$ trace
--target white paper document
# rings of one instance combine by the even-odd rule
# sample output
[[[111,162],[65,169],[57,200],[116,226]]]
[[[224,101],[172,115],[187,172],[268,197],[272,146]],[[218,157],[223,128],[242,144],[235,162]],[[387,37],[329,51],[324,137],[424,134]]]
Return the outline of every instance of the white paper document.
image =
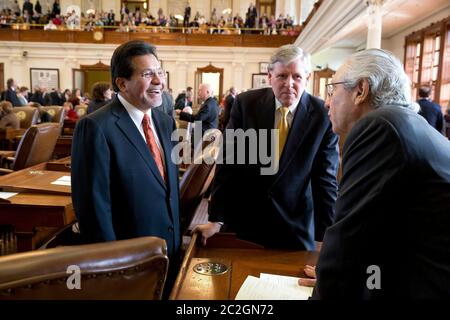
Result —
[[[7,199],[14,196],[18,194],[19,193],[11,192],[0,192],[0,199]]]
[[[71,176],[63,176],[52,182],[50,183],[56,185],[71,186]]]
[[[252,276],[248,276],[241,287],[235,299],[238,300],[308,300],[312,293],[313,289],[312,287],[298,286],[298,278],[292,277],[268,274],[261,274],[259,278]]]

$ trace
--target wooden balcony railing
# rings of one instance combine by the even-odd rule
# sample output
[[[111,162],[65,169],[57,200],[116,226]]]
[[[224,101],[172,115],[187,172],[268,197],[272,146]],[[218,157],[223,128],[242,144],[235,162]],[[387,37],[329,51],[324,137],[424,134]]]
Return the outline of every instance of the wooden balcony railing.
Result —
[[[214,46],[237,47],[278,47],[285,44],[293,43],[296,39],[297,35],[279,35],[248,34],[243,32],[239,34],[193,33],[173,32],[168,32],[162,29],[145,29],[145,31],[129,32],[118,32],[114,30],[106,29],[96,29],[92,31],[64,30],[43,30],[42,28],[24,27],[17,25],[12,28],[0,28],[0,41],[48,42],[71,43],[92,43],[119,44],[131,40],[144,40],[156,45],[189,46]]]

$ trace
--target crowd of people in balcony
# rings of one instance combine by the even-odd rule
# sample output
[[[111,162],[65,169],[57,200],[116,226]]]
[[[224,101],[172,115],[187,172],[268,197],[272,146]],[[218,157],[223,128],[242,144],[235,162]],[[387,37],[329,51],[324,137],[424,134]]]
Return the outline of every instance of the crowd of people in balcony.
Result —
[[[273,15],[262,14],[259,18],[255,5],[250,4],[245,17],[241,17],[239,13],[233,15],[230,11],[222,15],[214,8],[208,17],[198,11],[192,18],[190,4],[186,5],[184,16],[171,14],[167,16],[160,7],[155,16],[150,10],[144,11],[137,7],[134,11],[130,11],[124,3],[120,11],[120,20],[116,19],[116,15],[112,9],[108,12],[91,10],[79,15],[73,10],[62,14],[59,0],[55,0],[51,8],[44,12],[38,0],[34,4],[29,0],[25,0],[21,10],[19,3],[15,0],[11,8],[3,8],[0,13],[0,27],[7,27],[18,24],[35,25],[43,25],[45,30],[80,30],[91,31],[95,28],[101,27],[112,28],[119,32],[173,32],[196,33],[216,33],[229,34],[252,33],[267,34],[298,35],[301,27],[294,24],[294,18],[289,15],[279,14],[278,19]]]

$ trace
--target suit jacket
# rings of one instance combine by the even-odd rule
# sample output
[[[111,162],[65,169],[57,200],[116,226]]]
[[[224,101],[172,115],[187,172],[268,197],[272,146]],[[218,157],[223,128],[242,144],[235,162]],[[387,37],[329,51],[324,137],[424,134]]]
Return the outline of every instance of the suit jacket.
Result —
[[[185,112],[181,112],[178,119],[190,122],[201,121],[202,123],[202,136],[207,129],[218,128],[218,120],[219,108],[216,100],[212,96],[203,103],[199,111],[195,114],[190,114]]]
[[[3,99],[12,103],[13,106],[21,106],[21,103],[17,96],[16,91],[13,90],[9,88],[5,91]]]
[[[229,121],[232,108],[235,98],[233,95],[229,94],[226,98],[225,100],[224,113],[224,117],[223,121],[225,126],[227,125]]]
[[[332,223],[337,190],[336,174],[338,163],[338,139],[331,129],[331,124],[322,101],[304,92],[299,102],[280,161],[278,172],[274,175],[261,175],[260,169],[265,166],[260,160],[255,164],[230,164],[218,165],[212,192],[210,211],[210,221],[222,221],[229,225],[230,231],[236,231],[239,237],[260,243],[268,247],[276,247],[303,250],[313,250],[315,246],[314,240],[321,241],[326,228]],[[266,144],[259,129],[274,129],[275,109],[275,98],[271,87],[242,93],[236,97],[227,129],[256,129],[258,142],[252,142],[252,146]],[[231,144],[225,146],[225,157],[229,157]],[[246,144],[247,159],[250,145]],[[242,149],[238,154],[242,155]]]
[[[167,177],[167,184],[163,181],[153,158],[146,143],[126,110],[116,96],[112,102],[93,113],[86,116],[79,121],[74,132],[72,151],[72,197],[76,215],[79,220],[81,235],[89,242],[109,241],[144,236],[155,236],[166,239],[169,257],[174,257],[180,246],[178,168],[171,160],[171,152],[173,145],[170,136],[175,127],[175,121],[158,110],[152,110],[152,117],[164,152]]]
[[[64,104],[65,100],[65,99],[62,93],[58,93],[57,91],[52,91],[50,94],[51,101],[52,105],[57,105],[62,106]]]
[[[336,217],[334,225],[327,230],[316,269],[318,280],[313,297],[327,299],[392,299],[450,297],[450,142],[430,126],[415,112],[396,106],[385,106],[371,112],[357,122],[347,137],[343,149],[343,174],[339,188],[339,197],[336,204]],[[374,271],[367,272],[368,266],[379,266],[381,289],[369,290],[366,284],[370,275],[375,275]]]
[[[437,104],[427,99],[420,99],[417,101],[420,106],[420,109],[419,114],[423,116],[427,121],[430,125],[431,125],[437,130],[442,133],[444,133],[444,118],[441,109],[441,107]]]

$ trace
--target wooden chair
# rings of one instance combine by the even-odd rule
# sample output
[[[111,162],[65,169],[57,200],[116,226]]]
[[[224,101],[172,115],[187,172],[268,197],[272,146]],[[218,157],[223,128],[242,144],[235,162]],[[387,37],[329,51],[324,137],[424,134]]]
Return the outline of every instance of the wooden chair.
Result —
[[[87,113],[87,105],[79,105],[75,106],[74,110],[78,116],[80,118],[84,117]]]
[[[13,111],[19,119],[20,121],[20,128],[27,129],[38,122],[39,116],[39,110],[36,108],[28,106],[24,106],[22,107],[15,107],[14,106]]]
[[[42,110],[45,111],[52,117],[51,120],[52,123],[58,123],[62,126],[61,127],[63,126],[64,118],[64,110],[62,106],[44,106],[43,105]]]
[[[180,230],[182,235],[186,234],[197,209],[197,208],[208,190],[214,177],[216,161],[218,154],[218,148],[212,147],[208,147],[209,143],[206,142],[198,146],[196,151],[194,152],[194,156],[200,157],[193,161],[187,168],[181,179],[179,187],[180,187]],[[206,154],[206,150],[210,151],[214,154]],[[209,157],[209,161],[205,161],[205,156]],[[199,148],[202,148],[202,152],[199,152]]]
[[[16,152],[13,158],[9,157],[5,159],[12,163],[12,170],[6,169],[0,169],[0,174],[5,174],[32,166],[50,160],[54,150],[60,131],[60,124],[56,123],[42,123],[44,124],[34,125],[29,128],[22,137]]]
[[[71,299],[144,300],[160,300],[166,280],[168,268],[168,261],[166,244],[165,240],[155,237],[142,237],[133,239],[55,248],[8,255],[0,258],[0,300],[50,300]],[[79,282],[80,290],[76,287]]]

